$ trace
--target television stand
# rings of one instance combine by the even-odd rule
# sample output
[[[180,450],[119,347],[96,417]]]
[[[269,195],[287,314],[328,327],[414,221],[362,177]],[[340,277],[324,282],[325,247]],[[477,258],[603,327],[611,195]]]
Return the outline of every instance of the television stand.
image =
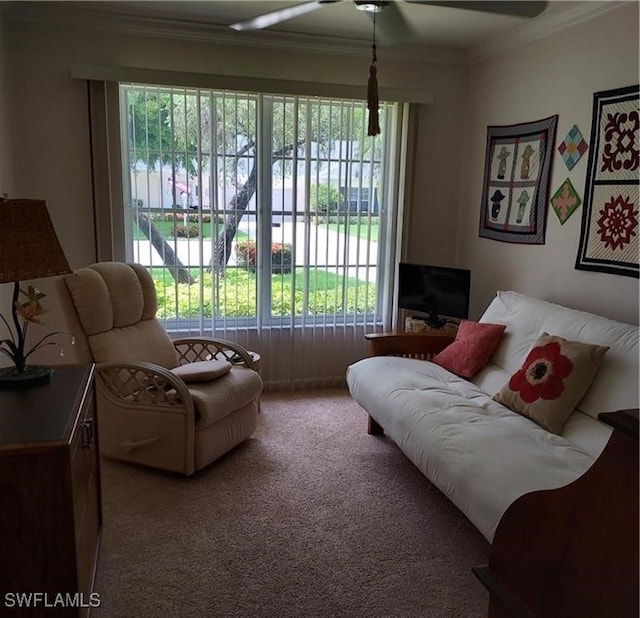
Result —
[[[434,322],[429,321],[426,315],[419,315],[406,312],[405,314],[400,316],[398,327],[400,332],[415,333],[428,333],[436,335],[442,335],[455,336],[457,329],[457,325],[455,322],[442,320],[440,326],[433,326]]]
[[[440,318],[436,313],[429,313],[427,317],[423,321],[430,327],[434,329],[439,330],[445,327],[448,320]]]

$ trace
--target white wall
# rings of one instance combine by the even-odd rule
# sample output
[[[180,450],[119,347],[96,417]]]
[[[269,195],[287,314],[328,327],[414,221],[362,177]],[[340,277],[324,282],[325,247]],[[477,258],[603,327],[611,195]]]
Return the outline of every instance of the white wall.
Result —
[[[413,201],[408,236],[403,240],[408,261],[466,266],[473,269],[472,317],[479,315],[498,288],[510,288],[634,323],[638,321],[638,281],[629,278],[574,270],[578,239],[581,208],[561,227],[552,212],[548,218],[546,245],[540,246],[509,245],[477,237],[487,125],[519,123],[559,113],[558,137],[563,136],[575,121],[587,136],[590,128],[593,92],[638,82],[638,3],[625,7],[493,59],[471,66],[392,60],[379,49],[378,80],[387,87],[419,89],[434,93],[434,104],[420,106],[416,148],[413,159],[415,178],[411,193]],[[13,130],[13,150],[0,138],[0,191],[7,190],[16,197],[44,198],[72,269],[95,261],[86,84],[69,76],[71,65],[121,65],[195,72],[362,85],[364,93],[369,64],[368,49],[362,56],[246,48],[199,41],[90,30],[77,27],[16,21],[0,30],[0,136]],[[560,158],[556,156],[552,178],[552,190],[568,175]],[[586,157],[570,175],[577,189],[583,193]],[[8,112],[3,93],[10,91],[13,105]],[[55,328],[58,320],[53,306],[48,322]],[[9,292],[0,286],[0,307]],[[2,75],[2,70],[10,70],[10,80]],[[41,287],[50,294],[46,280]]]
[[[18,196],[45,199],[56,230],[72,268],[77,268],[95,261],[95,239],[92,200],[86,84],[69,76],[72,65],[129,66],[191,72],[345,84],[360,84],[365,97],[370,55],[368,44],[361,56],[254,49],[190,40],[178,40],[83,29],[77,27],[16,21],[11,24],[11,86],[15,94],[13,121],[17,131],[15,185]],[[433,94],[435,104],[419,106],[418,172],[412,194],[419,198],[416,220],[420,229],[416,242],[440,248],[444,262],[455,261],[456,213],[453,201],[450,212],[442,215],[440,228],[431,225],[427,210],[440,202],[440,194],[459,176],[460,158],[446,146],[434,152],[432,146],[446,139],[461,144],[467,82],[467,67],[463,65],[408,62],[385,57],[384,48],[378,50],[378,77],[381,87],[422,90]],[[60,328],[53,288],[45,279],[40,286],[49,295],[47,327]],[[360,336],[354,343],[352,354],[355,358],[365,355],[365,342]],[[339,363],[333,363],[334,374],[339,378],[345,374]],[[275,350],[273,356],[283,358],[288,356]]]
[[[15,22],[11,29],[14,86],[18,103],[15,112],[20,135],[16,148],[18,191],[26,196],[46,199],[54,224],[60,222],[59,235],[72,267],[82,266],[94,260],[94,249],[86,87],[83,81],[70,78],[70,67],[74,65],[119,65],[193,72],[362,85],[365,97],[369,61],[368,55],[358,56],[269,50],[123,34],[111,34],[103,31]],[[440,158],[431,154],[430,144],[439,143],[444,135],[459,143],[462,139],[462,123],[455,121],[464,114],[467,71],[466,66],[413,63],[384,58],[384,50],[379,50],[378,80],[387,87],[421,89],[434,94],[435,104],[421,106],[420,138],[418,183],[415,192],[423,203],[436,202],[444,184],[453,181],[458,175],[459,157]],[[438,244],[448,232],[450,241],[443,245],[454,259],[455,217],[446,217],[446,230],[424,226],[423,234]]]
[[[472,314],[478,315],[495,294],[496,289],[511,289],[638,325],[638,279],[574,269],[580,234],[582,205],[562,226],[552,209],[548,210],[545,245],[514,245],[478,237],[487,126],[513,124],[541,119],[555,114],[559,114],[555,148],[576,123],[586,140],[590,141],[593,93],[639,83],[639,56],[638,3],[634,2],[517,49],[471,66],[463,181],[459,196],[461,204],[458,241],[459,263],[473,270]],[[549,198],[568,176],[581,198],[584,194],[588,151],[570,172],[556,149],[551,176]]]
[[[13,141],[11,118],[10,98],[11,90],[8,86],[9,82],[8,75],[9,58],[8,43],[8,24],[0,12],[0,196],[5,193],[12,197],[15,191],[14,184]],[[0,313],[6,316],[10,305],[10,300],[13,289],[12,284],[1,284],[0,289]],[[0,326],[0,338],[4,338],[3,326]],[[3,362],[4,357],[0,357],[0,366],[7,363]]]
[[[11,90],[7,87],[8,83],[9,52],[8,35],[8,25],[0,12],[0,86],[0,131],[0,195],[6,193],[12,196],[14,189],[14,170],[12,149],[13,137],[11,130],[10,99]]]

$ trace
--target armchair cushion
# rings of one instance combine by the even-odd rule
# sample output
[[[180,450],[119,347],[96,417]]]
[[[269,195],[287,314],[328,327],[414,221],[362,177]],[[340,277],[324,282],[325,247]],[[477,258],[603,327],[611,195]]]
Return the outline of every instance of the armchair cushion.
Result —
[[[127,362],[143,360],[171,369],[178,365],[178,356],[172,341],[160,322],[155,317],[156,303],[155,296],[151,293],[148,273],[136,270],[126,263],[106,262],[79,269],[64,278],[81,324],[89,344],[95,362]]]
[[[198,382],[190,383],[188,387],[196,408],[196,430],[202,429],[217,422],[236,410],[258,399],[263,389],[262,381],[258,373],[250,369],[238,367],[233,367],[223,380],[218,379],[207,382]]]
[[[171,340],[158,320],[143,320],[134,325],[111,330],[87,337],[95,361],[99,363],[104,362],[135,362],[141,360],[159,365],[167,369],[172,369],[178,365],[178,357]]]
[[[195,382],[205,382],[213,380],[229,373],[232,367],[230,362],[222,360],[209,360],[207,361],[198,361],[184,364],[171,369],[172,373],[180,377],[184,381],[188,383]]]

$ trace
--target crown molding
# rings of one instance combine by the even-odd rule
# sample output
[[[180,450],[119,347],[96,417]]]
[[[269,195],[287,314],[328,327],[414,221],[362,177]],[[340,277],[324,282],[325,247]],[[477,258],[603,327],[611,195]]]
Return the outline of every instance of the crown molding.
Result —
[[[9,21],[33,23],[66,28],[91,29],[124,34],[130,34],[256,48],[314,52],[328,54],[367,57],[372,53],[370,40],[285,33],[275,33],[267,30],[247,32],[233,31],[224,26],[189,21],[151,17],[140,17],[83,9],[70,9],[60,4],[44,2],[15,2],[3,12]],[[465,50],[446,47],[409,44],[388,46],[378,41],[378,49],[386,58],[423,63],[467,64]]]
[[[553,13],[541,16],[532,21],[516,27],[509,33],[502,35],[497,39],[469,48],[467,55],[467,64],[471,65],[481,61],[486,60],[511,50],[534,42],[573,26],[577,24],[597,17],[613,10],[617,10],[624,6],[638,2],[638,0],[615,0],[597,1],[589,0],[582,2],[577,2],[575,7],[557,14]]]
[[[370,40],[337,38],[318,35],[303,35],[268,31],[238,32],[223,26],[190,21],[150,17],[138,17],[86,9],[70,9],[62,3],[46,2],[0,2],[0,15],[9,21],[26,22],[65,28],[89,29],[126,34],[213,43],[223,45],[287,51],[302,51],[336,55],[366,57],[370,55]],[[634,0],[586,0],[565,11],[547,14],[515,27],[510,32],[468,49],[412,44],[385,46],[382,42],[377,45],[385,58],[420,63],[471,65],[533,42],[600,15],[638,1]]]

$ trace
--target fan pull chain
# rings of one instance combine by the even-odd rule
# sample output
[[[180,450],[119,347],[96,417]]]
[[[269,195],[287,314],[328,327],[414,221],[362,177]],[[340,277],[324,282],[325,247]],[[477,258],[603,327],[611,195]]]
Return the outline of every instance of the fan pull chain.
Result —
[[[377,60],[375,30],[376,18],[374,12],[373,17],[373,32],[372,55],[372,62],[369,69],[369,73],[367,95],[367,107],[369,111],[368,128],[368,136],[374,136],[380,133],[379,122],[379,104],[377,78],[377,69],[375,65]]]

